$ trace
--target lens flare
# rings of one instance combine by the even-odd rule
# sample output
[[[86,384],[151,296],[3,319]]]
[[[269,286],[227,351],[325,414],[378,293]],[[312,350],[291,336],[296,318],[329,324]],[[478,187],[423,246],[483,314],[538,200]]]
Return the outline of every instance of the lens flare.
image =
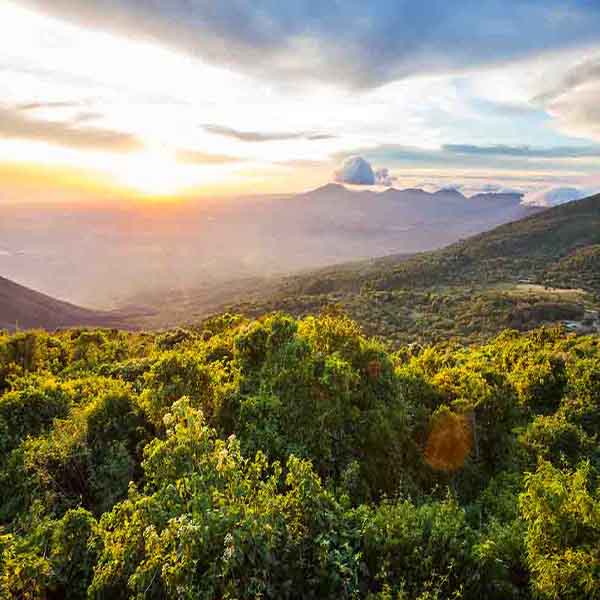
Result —
[[[424,454],[425,460],[433,469],[450,472],[461,469],[472,448],[473,438],[470,423],[466,416],[446,410],[433,415]]]

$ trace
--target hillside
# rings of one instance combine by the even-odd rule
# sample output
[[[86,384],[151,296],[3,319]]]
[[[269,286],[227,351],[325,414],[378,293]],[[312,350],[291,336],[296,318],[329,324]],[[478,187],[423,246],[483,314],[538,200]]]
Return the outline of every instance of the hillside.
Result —
[[[551,283],[550,279],[567,268],[566,258],[573,254],[587,251],[600,242],[600,194],[585,199],[558,206],[521,220],[507,224],[452,245],[440,251],[422,255],[376,275],[374,283],[381,287],[404,285],[430,285],[445,282],[454,284],[458,281],[472,282],[513,280],[523,278],[532,278],[541,283]],[[574,272],[572,282],[578,286],[597,291],[597,281],[589,279],[588,274]]]
[[[548,209],[458,242],[438,251],[423,253],[408,258],[392,256],[363,263],[340,271],[330,270],[292,279],[287,282],[289,292],[303,293],[315,286],[312,276],[316,279],[323,275],[329,290],[359,289],[366,283],[378,289],[392,289],[404,286],[428,287],[443,284],[455,285],[459,283],[503,282],[531,278],[542,283],[552,274],[555,278],[558,273],[568,269],[567,257],[584,251],[588,256],[591,248],[600,242],[600,194],[589,198]],[[570,272],[577,286],[594,290],[598,284],[585,273]]]
[[[84,308],[58,300],[15,283],[0,276],[0,328],[9,330],[35,328],[54,329],[77,326],[89,326],[122,327],[126,326],[128,316],[124,314],[95,311]]]
[[[585,330],[597,327],[600,287],[598,264],[600,237],[600,195],[546,210],[456,243],[441,250],[413,255],[397,254],[378,259],[333,266],[288,277],[246,281],[226,286],[211,286],[182,294],[175,292],[162,298],[165,307],[143,322],[148,325],[172,325],[200,320],[208,314],[228,310],[255,316],[282,309],[299,316],[317,312],[332,305],[340,306],[361,323],[369,333],[400,343],[414,339],[425,342],[456,337],[464,341],[482,340],[507,327],[529,329],[544,323],[575,321]],[[148,299],[158,307],[158,299]]]

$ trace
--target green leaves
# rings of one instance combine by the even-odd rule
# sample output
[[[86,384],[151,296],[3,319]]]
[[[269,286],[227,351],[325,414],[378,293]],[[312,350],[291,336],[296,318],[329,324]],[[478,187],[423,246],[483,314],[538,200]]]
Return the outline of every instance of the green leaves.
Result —
[[[0,597],[129,599],[200,598],[465,598],[469,599],[598,598],[599,540],[598,452],[600,342],[597,337],[566,337],[558,330],[540,330],[524,336],[510,331],[484,346],[465,348],[453,343],[422,348],[413,346],[391,356],[379,342],[364,337],[355,323],[332,310],[325,315],[298,320],[278,313],[253,322],[230,314],[210,320],[202,329],[172,331],[159,335],[90,330],[0,336]],[[437,471],[425,462],[434,432],[438,439],[436,457],[457,457],[450,471]],[[468,432],[465,445],[459,453],[462,433]]]
[[[23,536],[7,535],[0,538],[0,593],[2,597],[33,599],[52,597],[66,597],[85,600],[91,580],[93,569],[97,561],[100,541],[96,522],[90,513],[82,509],[67,511],[61,519],[55,521],[37,513],[38,520],[33,522],[29,532]]]
[[[598,473],[593,470],[588,462],[583,462],[574,470],[561,471],[547,462],[541,462],[535,473],[526,475],[525,490],[519,500],[520,511],[527,525],[526,544],[528,558],[533,575],[533,585],[538,595],[543,598],[561,599],[580,598],[600,598],[600,492]]]

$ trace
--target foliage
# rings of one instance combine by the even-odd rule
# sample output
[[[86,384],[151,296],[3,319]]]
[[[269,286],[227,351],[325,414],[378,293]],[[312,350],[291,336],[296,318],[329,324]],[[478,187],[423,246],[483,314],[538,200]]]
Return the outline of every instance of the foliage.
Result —
[[[360,327],[337,308],[300,319],[276,312],[254,321],[228,313],[195,327],[153,334],[81,329],[54,333],[28,332],[0,336],[0,596],[10,598],[494,598],[599,598],[600,501],[598,496],[600,400],[600,338],[568,334],[561,328],[541,328],[525,334],[510,329],[484,345],[463,346],[455,342],[404,345],[391,354],[386,344],[363,335]]]
[[[589,463],[583,461],[574,471],[561,471],[547,462],[541,462],[536,472],[527,476],[525,490],[520,499],[520,508],[527,525],[526,543],[529,562],[532,570],[534,587],[540,597],[556,599],[581,598],[600,598],[600,489],[598,485],[598,475],[591,468]]]

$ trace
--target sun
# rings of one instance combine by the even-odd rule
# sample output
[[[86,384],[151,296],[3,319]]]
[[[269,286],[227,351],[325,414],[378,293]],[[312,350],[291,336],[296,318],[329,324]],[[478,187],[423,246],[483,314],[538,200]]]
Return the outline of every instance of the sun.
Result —
[[[199,169],[192,169],[186,165],[178,164],[173,153],[159,148],[158,150],[147,150],[123,160],[116,168],[115,179],[121,184],[141,194],[148,196],[161,196],[174,195],[202,184],[202,175]]]

